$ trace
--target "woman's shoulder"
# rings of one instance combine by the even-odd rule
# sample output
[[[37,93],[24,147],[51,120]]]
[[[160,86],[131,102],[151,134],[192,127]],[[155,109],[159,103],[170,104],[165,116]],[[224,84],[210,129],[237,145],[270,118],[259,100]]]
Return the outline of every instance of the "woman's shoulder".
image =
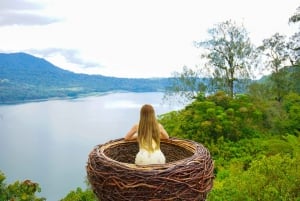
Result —
[[[164,130],[164,128],[162,124],[158,123],[158,126],[160,130]]]

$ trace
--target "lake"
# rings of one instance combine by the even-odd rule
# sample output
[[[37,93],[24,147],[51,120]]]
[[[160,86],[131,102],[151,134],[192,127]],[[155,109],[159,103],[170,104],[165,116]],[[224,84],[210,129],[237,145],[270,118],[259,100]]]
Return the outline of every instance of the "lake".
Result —
[[[12,105],[0,105],[0,169],[6,176],[5,183],[9,184],[17,180],[24,181],[22,180],[29,179],[40,184],[42,192],[36,195],[45,197],[50,201],[56,201],[66,196],[71,190],[75,190],[78,187],[86,188],[85,180],[86,174],[85,168],[89,153],[96,145],[104,143],[110,140],[123,137],[133,124],[138,122],[140,108],[143,104],[148,103],[153,105],[157,114],[162,114],[179,108],[178,106],[162,105],[162,101],[163,93],[156,93],[114,93],[98,96],[93,96],[75,99],[61,100],[51,100],[40,102],[34,102]]]

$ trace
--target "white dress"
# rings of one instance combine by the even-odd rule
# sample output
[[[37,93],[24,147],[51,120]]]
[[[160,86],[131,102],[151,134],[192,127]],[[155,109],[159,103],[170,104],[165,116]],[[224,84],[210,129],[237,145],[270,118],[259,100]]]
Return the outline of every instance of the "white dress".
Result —
[[[160,164],[164,164],[166,161],[165,157],[161,150],[159,149],[154,150],[153,152],[149,152],[149,151],[145,149],[140,147],[139,151],[136,156],[135,160],[135,164],[140,165]],[[152,144],[152,145],[154,148],[156,144],[153,139]]]

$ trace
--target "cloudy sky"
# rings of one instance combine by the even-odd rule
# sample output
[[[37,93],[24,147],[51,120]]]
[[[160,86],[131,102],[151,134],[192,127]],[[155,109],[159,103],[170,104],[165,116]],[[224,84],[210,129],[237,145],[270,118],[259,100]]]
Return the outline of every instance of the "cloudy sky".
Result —
[[[175,71],[181,71],[183,66],[193,67],[200,63],[199,50],[193,46],[193,41],[201,41],[207,39],[207,30],[217,23],[223,22],[230,19],[244,25],[249,33],[253,43],[259,45],[261,41],[277,32],[290,36],[296,28],[288,24],[288,20],[300,4],[299,0],[212,0],[206,1],[200,0],[59,0],[0,0],[0,52],[6,53],[13,52],[25,52],[45,59],[62,68],[76,72],[122,77],[168,77]]]

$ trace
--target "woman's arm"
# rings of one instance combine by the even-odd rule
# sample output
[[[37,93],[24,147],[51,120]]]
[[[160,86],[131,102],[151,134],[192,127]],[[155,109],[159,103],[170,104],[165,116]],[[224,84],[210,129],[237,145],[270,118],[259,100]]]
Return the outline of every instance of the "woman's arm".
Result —
[[[137,139],[137,136],[138,124],[135,124],[128,132],[125,136],[124,139],[127,140],[132,140]]]
[[[169,139],[169,136],[167,132],[161,124],[159,124],[160,132],[160,138],[163,139]]]

